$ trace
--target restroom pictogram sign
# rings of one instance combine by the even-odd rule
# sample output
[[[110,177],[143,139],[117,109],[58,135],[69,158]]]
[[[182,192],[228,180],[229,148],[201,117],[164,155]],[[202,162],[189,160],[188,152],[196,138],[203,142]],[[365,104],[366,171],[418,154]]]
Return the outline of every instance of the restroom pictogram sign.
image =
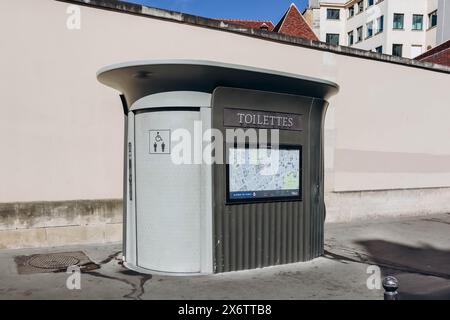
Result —
[[[164,129],[160,129],[162,130],[150,130],[149,135],[149,146],[150,154],[170,154],[170,130]]]

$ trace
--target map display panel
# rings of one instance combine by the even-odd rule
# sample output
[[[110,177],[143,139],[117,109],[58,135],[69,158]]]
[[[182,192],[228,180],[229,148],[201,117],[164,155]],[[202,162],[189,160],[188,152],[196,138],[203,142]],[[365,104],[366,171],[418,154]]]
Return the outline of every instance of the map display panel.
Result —
[[[257,200],[273,198],[300,198],[300,193],[301,155],[300,148],[294,148],[284,149],[280,147],[280,149],[233,148],[229,149],[229,165],[228,174],[229,192],[228,196],[229,200]]]

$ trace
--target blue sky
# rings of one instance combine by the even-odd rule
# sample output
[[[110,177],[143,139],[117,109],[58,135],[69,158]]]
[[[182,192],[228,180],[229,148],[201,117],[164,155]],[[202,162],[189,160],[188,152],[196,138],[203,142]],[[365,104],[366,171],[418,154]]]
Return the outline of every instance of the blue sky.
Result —
[[[301,12],[306,5],[307,0],[222,0],[126,0],[125,2],[137,3],[154,7],[188,13],[205,17],[216,18],[254,19],[261,20],[271,20],[276,24],[293,1]]]

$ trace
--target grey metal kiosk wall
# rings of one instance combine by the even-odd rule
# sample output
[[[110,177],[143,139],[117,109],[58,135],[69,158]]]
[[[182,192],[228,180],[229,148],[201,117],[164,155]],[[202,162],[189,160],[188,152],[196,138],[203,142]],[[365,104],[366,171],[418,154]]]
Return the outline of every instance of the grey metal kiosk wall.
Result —
[[[124,262],[127,267],[144,273],[159,272],[182,275],[233,271],[308,260],[321,255],[323,251],[324,201],[323,188],[323,125],[327,104],[326,99],[338,90],[337,85],[326,81],[272,71],[205,61],[152,61],[129,63],[103,68],[98,74],[99,81],[120,91],[124,94],[125,132],[124,179]],[[293,167],[293,175],[283,178],[289,187],[285,190],[268,190],[263,179],[255,181],[261,190],[238,189],[241,179],[238,168],[227,164],[231,154],[250,152],[264,147],[260,145],[248,145],[241,148],[234,141],[223,141],[223,157],[219,163],[209,164],[203,161],[190,163],[175,163],[173,157],[178,139],[176,132],[181,129],[193,136],[193,149],[211,144],[212,136],[203,134],[211,128],[220,130],[226,138],[226,130],[240,129],[244,134],[253,129],[261,136],[259,129],[277,129],[279,133],[279,152],[290,159],[287,163]]]
[[[323,236],[324,214],[323,184],[322,126],[327,103],[323,100],[310,97],[226,88],[219,88],[213,94],[213,127],[224,130],[228,127],[223,115],[232,107],[242,117],[258,114],[265,117],[285,115],[288,120],[298,116],[301,127],[294,131],[292,127],[278,125],[280,149],[287,146],[294,148],[298,147],[300,152],[300,188],[298,197],[288,198],[261,198],[256,203],[247,199],[234,204],[227,201],[227,188],[229,176],[225,166],[216,165],[213,170],[214,183],[213,188],[214,199],[215,271],[220,272],[249,269],[308,260],[317,257],[323,253]],[[256,121],[250,121],[245,127],[260,127]],[[230,148],[228,142],[224,149]]]

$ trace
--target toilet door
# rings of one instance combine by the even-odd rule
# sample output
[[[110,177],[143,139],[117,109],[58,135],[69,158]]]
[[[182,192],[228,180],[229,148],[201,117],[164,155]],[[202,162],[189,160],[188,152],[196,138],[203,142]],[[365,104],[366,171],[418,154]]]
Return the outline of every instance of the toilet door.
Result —
[[[137,266],[155,271],[181,273],[200,273],[200,192],[201,166],[192,164],[173,164],[171,154],[176,142],[171,141],[176,129],[186,129],[190,134],[192,140],[194,135],[194,121],[200,120],[200,111],[180,110],[167,108],[163,111],[154,111],[150,109],[136,113],[135,120],[136,204]]]

